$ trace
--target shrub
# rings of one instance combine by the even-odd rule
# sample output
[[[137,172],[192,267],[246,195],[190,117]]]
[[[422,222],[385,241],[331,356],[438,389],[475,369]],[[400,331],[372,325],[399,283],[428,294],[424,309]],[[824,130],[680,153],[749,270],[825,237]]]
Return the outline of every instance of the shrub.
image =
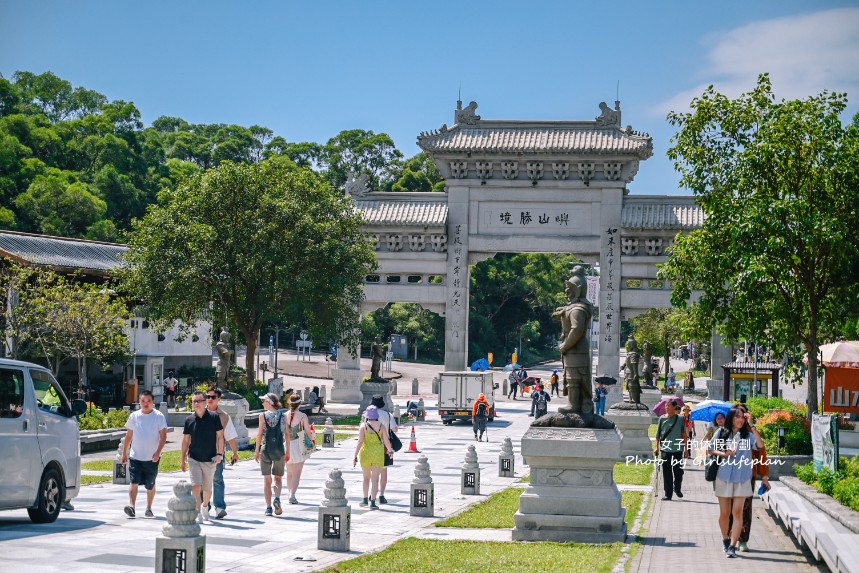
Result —
[[[90,405],[85,413],[80,416],[79,421],[79,426],[81,430],[95,430],[104,428],[105,417],[99,409],[91,405]]]
[[[768,455],[782,454],[787,455],[808,455],[812,453],[812,447],[810,427],[804,415],[797,411],[776,410],[766,413],[758,418],[757,426],[764,440]],[[780,426],[785,428],[785,446],[782,450],[778,450],[778,430]]]
[[[844,476],[840,471],[834,471],[824,466],[817,474],[817,490],[827,495],[832,496],[836,483],[842,480]]]
[[[816,480],[816,475],[814,470],[813,461],[800,465],[795,465],[793,469],[796,477],[806,484],[813,485]]]
[[[749,398],[746,403],[752,416],[758,419],[762,418],[768,413],[774,410],[778,410],[793,413],[799,413],[802,409],[798,404],[776,397],[770,398]]]
[[[107,413],[107,428],[124,428],[130,416],[130,412],[123,409],[118,409]]]
[[[856,511],[859,511],[859,478],[847,478],[835,484],[832,496],[838,501],[844,505]]]

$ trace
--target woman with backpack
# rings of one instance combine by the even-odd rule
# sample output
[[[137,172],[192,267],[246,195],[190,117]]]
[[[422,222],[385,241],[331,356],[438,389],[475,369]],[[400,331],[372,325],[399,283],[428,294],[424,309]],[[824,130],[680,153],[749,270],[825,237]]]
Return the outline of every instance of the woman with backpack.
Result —
[[[302,402],[301,394],[293,393],[288,399],[289,411],[286,417],[289,439],[289,447],[286,454],[286,462],[287,484],[290,504],[297,504],[296,494],[305,460],[304,452],[304,446],[301,433],[303,431],[305,436],[310,436],[309,421],[307,415],[298,410]]]
[[[274,491],[274,513],[279,516],[282,512],[280,497],[285,465],[288,455],[285,449],[285,440],[286,422],[282,406],[276,394],[270,393],[263,397],[262,402],[265,411],[259,415],[255,454],[255,460],[259,463],[264,480],[264,494],[266,505],[265,516],[272,516],[272,488]],[[271,487],[274,480],[274,488]]]
[[[371,405],[366,408],[364,415],[365,421],[360,424],[357,446],[353,462],[353,467],[357,464],[360,458],[363,474],[363,498],[359,505],[364,508],[368,506],[372,510],[379,509],[376,503],[382,469],[384,467],[385,453],[392,457],[394,453],[387,433],[384,426],[379,420],[378,407]]]
[[[485,394],[480,393],[474,403],[472,410],[472,421],[475,440],[482,441],[482,437],[486,429],[486,424],[491,408],[485,397]]]

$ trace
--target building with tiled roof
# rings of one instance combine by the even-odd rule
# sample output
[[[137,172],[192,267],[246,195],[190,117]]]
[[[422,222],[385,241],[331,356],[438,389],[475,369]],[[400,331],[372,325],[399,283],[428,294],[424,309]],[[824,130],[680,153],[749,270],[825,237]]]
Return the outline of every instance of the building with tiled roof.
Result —
[[[91,275],[106,276],[122,264],[122,258],[127,249],[125,245],[71,238],[42,235],[2,230],[0,234],[0,256],[23,264],[42,266],[62,273],[78,272]]]

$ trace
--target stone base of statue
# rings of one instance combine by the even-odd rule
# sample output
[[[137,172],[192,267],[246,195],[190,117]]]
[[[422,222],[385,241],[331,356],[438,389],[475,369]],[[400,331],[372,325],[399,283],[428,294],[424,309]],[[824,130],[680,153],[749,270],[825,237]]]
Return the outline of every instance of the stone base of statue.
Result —
[[[363,379],[366,375],[364,371],[359,369],[346,369],[334,368],[332,371],[332,385],[330,401],[341,403],[359,403],[362,399],[361,386]]]
[[[621,451],[621,461],[626,461],[630,455],[635,459],[649,459],[653,457],[653,450],[654,446],[648,435],[648,430],[652,422],[652,414],[644,405],[627,402],[623,402],[614,405],[608,410],[605,417],[613,422],[621,433],[622,438]]]
[[[615,384],[613,385],[607,386],[608,392],[605,405],[606,411],[615,404],[624,402],[622,384]]]
[[[241,395],[228,391],[224,391],[219,406],[225,412],[229,415],[235,427],[237,434],[236,442],[240,449],[249,444],[249,432],[244,422],[245,416],[249,410],[249,404]]]
[[[512,540],[599,543],[623,542],[626,536],[625,509],[621,504],[621,495],[613,479],[613,468],[621,453],[621,436],[616,429],[541,427],[532,425],[522,438],[521,452],[531,469],[530,483],[521,496],[512,536]]]
[[[370,380],[372,381],[362,382],[360,386],[361,396],[359,409],[357,416],[362,416],[367,407],[371,404],[373,395],[380,395],[384,398],[386,406],[384,409],[390,412],[393,402],[391,395],[392,391],[391,384],[383,380]]]
[[[663,398],[661,391],[657,389],[647,389],[643,388],[641,394],[641,403],[646,405],[652,412],[652,408]],[[659,418],[654,415],[654,419]]]

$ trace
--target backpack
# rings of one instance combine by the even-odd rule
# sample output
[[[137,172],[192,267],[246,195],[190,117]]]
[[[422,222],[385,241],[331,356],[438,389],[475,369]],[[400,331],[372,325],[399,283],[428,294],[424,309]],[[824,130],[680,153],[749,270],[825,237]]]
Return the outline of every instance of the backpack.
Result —
[[[486,417],[488,412],[487,406],[486,402],[480,401],[477,405],[476,416],[481,417]]]
[[[544,391],[540,391],[536,396],[536,410],[539,412],[547,412],[547,402]]]
[[[285,456],[284,435],[281,427],[281,423],[283,416],[283,412],[277,412],[277,416],[272,426],[268,419],[264,415],[265,429],[265,452],[270,461],[276,461],[281,459]]]

